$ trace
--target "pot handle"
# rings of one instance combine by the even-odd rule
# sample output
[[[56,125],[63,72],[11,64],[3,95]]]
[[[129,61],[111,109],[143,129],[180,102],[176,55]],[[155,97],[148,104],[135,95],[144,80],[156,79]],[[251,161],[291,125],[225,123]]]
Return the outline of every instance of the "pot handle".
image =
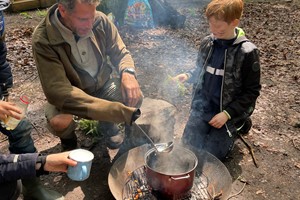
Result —
[[[176,181],[177,180],[187,179],[190,178],[190,174],[187,175],[182,177],[169,177],[172,179]]]

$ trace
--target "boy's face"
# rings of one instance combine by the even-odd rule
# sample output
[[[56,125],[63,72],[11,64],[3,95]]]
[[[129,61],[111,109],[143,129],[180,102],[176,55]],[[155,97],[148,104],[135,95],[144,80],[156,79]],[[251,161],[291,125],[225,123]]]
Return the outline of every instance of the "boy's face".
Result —
[[[229,23],[225,22],[226,21],[216,19],[214,16],[213,16],[208,19],[211,33],[218,39],[231,39],[235,37],[235,27],[237,27],[239,20],[237,19]]]

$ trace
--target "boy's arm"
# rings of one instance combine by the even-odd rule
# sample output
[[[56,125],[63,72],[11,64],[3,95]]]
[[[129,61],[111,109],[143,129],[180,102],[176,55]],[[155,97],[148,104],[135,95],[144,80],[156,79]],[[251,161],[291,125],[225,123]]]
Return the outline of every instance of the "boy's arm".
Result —
[[[9,155],[0,154],[0,183],[2,183],[10,181],[14,181],[22,178],[26,178],[35,177],[36,175],[36,171],[35,167],[36,161],[38,154],[36,153],[30,153],[26,154],[22,154],[18,155],[14,154],[7,154]]]
[[[207,36],[201,41],[197,57],[196,65],[193,69],[189,70],[186,72],[185,73],[188,77],[187,83],[197,83],[199,80],[199,78],[201,70],[206,63],[207,58],[208,58],[212,43],[212,41],[211,36]]]
[[[260,79],[260,70],[259,53],[258,49],[254,49],[254,50],[246,54],[243,62],[242,69],[242,90],[238,97],[231,103],[225,108],[226,111],[232,119],[238,116],[241,116],[246,113],[247,115],[251,115],[254,109],[256,101],[260,93],[261,88]]]

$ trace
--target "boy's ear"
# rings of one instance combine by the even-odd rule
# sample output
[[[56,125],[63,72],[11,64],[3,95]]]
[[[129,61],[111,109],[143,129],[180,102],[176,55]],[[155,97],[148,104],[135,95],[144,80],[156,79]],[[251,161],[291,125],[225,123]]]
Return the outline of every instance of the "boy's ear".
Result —
[[[237,27],[239,24],[240,20],[238,19],[236,19],[231,22],[232,26]]]

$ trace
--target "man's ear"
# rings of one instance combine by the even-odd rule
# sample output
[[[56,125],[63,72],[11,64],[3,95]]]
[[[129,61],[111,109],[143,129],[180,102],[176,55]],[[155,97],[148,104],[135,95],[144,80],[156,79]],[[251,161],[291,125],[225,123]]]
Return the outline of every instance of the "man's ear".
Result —
[[[58,8],[59,12],[63,19],[65,16],[67,11],[63,5],[62,4],[58,4]]]

